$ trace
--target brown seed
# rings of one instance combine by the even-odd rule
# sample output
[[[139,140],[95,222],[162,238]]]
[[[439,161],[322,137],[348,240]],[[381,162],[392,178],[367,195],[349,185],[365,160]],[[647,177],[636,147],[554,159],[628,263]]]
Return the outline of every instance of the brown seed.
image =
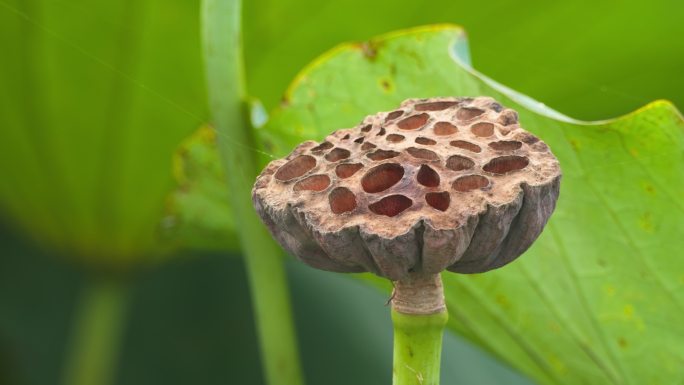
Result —
[[[310,150],[313,153],[319,153],[325,150],[327,150],[335,146],[331,143],[326,141],[315,147]]]
[[[331,211],[335,214],[340,214],[352,211],[355,209],[357,204],[355,196],[353,192],[347,188],[343,187],[336,187],[329,195],[329,202]]]
[[[365,142],[361,147],[361,149],[365,151],[368,150],[378,147],[374,144],[369,142]]]
[[[454,134],[458,132],[458,127],[453,124],[449,122],[437,122],[434,126],[434,133],[437,135],[441,136],[445,136]]]
[[[483,114],[485,112],[481,109],[477,108],[462,108],[458,110],[457,114],[457,118],[460,120],[470,120],[475,118]]]
[[[460,140],[455,140],[450,142],[450,145],[456,147],[477,153],[481,152],[481,148],[477,145],[466,141]]]
[[[434,140],[429,138],[423,137],[417,137],[414,141],[418,144],[427,145],[434,145],[438,143]]]
[[[430,160],[438,160],[439,156],[433,151],[421,148],[411,147],[410,147],[406,149],[407,153],[416,158]]]
[[[470,169],[474,167],[475,163],[474,161],[466,157],[458,155],[453,155],[447,159],[446,166],[449,170],[458,171]]]
[[[325,159],[331,162],[335,162],[348,158],[350,155],[350,151],[345,149],[339,148],[335,148],[332,150],[327,154],[326,153]]]
[[[529,160],[525,157],[519,156],[503,156],[501,157],[495,158],[490,161],[485,165],[483,166],[483,170],[494,174],[504,174],[515,171],[520,170],[524,168],[529,164]]]
[[[376,214],[385,216],[392,217],[396,216],[404,211],[410,207],[413,203],[410,198],[403,195],[392,195],[379,200],[379,201],[369,205],[370,211]]]
[[[428,187],[438,187],[440,183],[440,177],[438,173],[428,165],[421,165],[416,177],[419,184]]]
[[[518,141],[496,141],[498,142],[493,142],[489,143],[489,147],[495,150],[500,151],[513,151],[521,148],[522,147],[522,143]]]
[[[426,113],[410,116],[398,122],[397,125],[400,129],[405,130],[415,130],[423,127],[427,122],[430,116]]]
[[[432,192],[425,195],[426,202],[432,207],[436,209],[441,211],[445,211],[449,208],[450,202],[450,194],[447,192]]]
[[[399,155],[400,153],[395,151],[389,150],[377,150],[373,152],[368,154],[367,153],[367,157],[375,161],[385,160],[388,159],[393,158]]]
[[[433,102],[417,104],[415,107],[416,111],[440,111],[458,105],[459,102],[451,101],[443,101],[441,102]]]
[[[468,192],[477,189],[481,189],[489,186],[490,182],[486,177],[478,175],[469,175],[460,177],[453,182],[452,187],[455,190],[459,192]]]
[[[368,193],[375,193],[384,191],[391,187],[400,181],[404,174],[404,169],[401,165],[394,163],[384,163],[371,169],[362,177],[361,182],[364,191]]]
[[[330,178],[326,175],[318,174],[320,175],[313,175],[305,178],[297,182],[293,187],[294,191],[301,191],[305,190],[316,191],[322,191],[326,189],[330,184]]]
[[[486,122],[481,122],[475,124],[471,126],[471,131],[476,135],[480,137],[488,137],[494,134],[494,126],[492,123]]]
[[[315,167],[317,161],[313,157],[306,155],[299,155],[282,166],[278,170],[275,174],[275,178],[282,181],[286,181],[302,176]]]
[[[385,120],[385,122],[388,122],[397,118],[403,115],[404,112],[400,110],[396,110],[398,111],[394,111],[388,114]]]
[[[336,175],[341,178],[344,179],[351,177],[353,175],[363,167],[363,164],[359,163],[343,163],[345,164],[340,164],[336,166]]]

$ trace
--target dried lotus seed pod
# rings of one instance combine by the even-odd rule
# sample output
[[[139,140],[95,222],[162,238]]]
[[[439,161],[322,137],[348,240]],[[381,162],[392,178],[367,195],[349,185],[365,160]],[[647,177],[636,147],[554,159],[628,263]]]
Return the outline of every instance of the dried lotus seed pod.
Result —
[[[396,110],[368,116],[356,127],[333,132],[321,143],[306,141],[285,158],[271,162],[258,177],[253,190],[253,202],[256,210],[273,235],[288,252],[315,268],[339,272],[371,272],[394,281],[404,281],[411,274],[419,273],[433,281],[434,275],[445,269],[461,273],[479,273],[503,266],[521,255],[539,235],[555,207],[561,174],[558,162],[546,144],[519,126],[516,111],[504,108],[490,97],[409,99]]]

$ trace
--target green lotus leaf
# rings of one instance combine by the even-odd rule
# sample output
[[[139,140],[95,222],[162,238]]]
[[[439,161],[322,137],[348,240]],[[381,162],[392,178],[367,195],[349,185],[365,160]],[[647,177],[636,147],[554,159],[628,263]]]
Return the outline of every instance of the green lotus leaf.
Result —
[[[210,126],[203,126],[181,144],[174,156],[173,166],[175,179],[178,185],[170,197],[167,209],[168,215],[163,222],[166,237],[184,248],[211,250],[238,250],[238,243],[224,171],[216,147],[216,130]]]
[[[2,61],[0,103],[0,219],[32,237],[34,241],[70,258],[98,268],[127,269],[141,262],[160,259],[166,251],[158,236],[158,223],[164,209],[164,199],[172,185],[171,157],[179,142],[206,120],[206,102],[199,45],[199,29],[196,14],[198,5],[185,1],[99,2],[95,5],[87,1],[6,0],[0,4],[0,46],[5,54]]]
[[[271,120],[260,133],[276,156],[284,155],[303,139],[321,139],[332,130],[354,126],[366,115],[395,108],[403,99],[438,96],[491,96],[519,112],[521,125],[544,140],[559,158],[564,175],[557,208],[542,236],[520,260],[496,271],[477,275],[443,274],[450,317],[449,327],[543,384],[670,384],[684,381],[684,261],[681,257],[684,221],[684,119],[668,101],[656,101],[627,116],[599,122],[584,122],[571,119],[499,84],[471,68],[464,31],[455,26],[441,25],[399,32],[374,39],[364,44],[344,44],[325,54],[301,72],[288,91],[282,107],[273,112]]]

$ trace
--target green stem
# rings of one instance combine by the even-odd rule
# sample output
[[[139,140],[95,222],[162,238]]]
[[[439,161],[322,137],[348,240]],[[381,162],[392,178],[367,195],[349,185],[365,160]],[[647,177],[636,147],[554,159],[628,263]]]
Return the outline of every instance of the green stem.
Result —
[[[266,380],[269,385],[298,385],[303,383],[285,272],[280,248],[272,239],[251,207],[251,189],[256,173],[255,144],[249,124],[246,104],[247,98],[244,76],[241,35],[241,4],[239,0],[202,0],[202,33],[210,107],[214,124],[218,132],[219,149],[226,172],[235,217],[239,227],[239,236],[245,258],[261,351]]]
[[[443,291],[440,274],[411,273],[405,278],[396,282],[392,302],[392,317],[394,333],[393,385],[440,385],[440,360],[441,356],[443,332],[448,319],[448,315],[444,302]]]
[[[118,357],[120,337],[125,318],[128,288],[127,283],[113,278],[104,278],[100,277],[92,282],[87,286],[78,306],[73,327],[71,341],[67,351],[67,360],[65,364],[63,385],[106,385],[112,383]]]
[[[393,385],[440,385],[440,362],[443,332],[449,316],[446,311],[427,315],[405,314],[392,310],[392,318],[394,329]]]

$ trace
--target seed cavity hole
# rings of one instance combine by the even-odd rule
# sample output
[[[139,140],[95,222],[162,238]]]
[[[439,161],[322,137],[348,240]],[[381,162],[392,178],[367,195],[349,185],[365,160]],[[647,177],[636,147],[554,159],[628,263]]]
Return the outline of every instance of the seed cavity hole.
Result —
[[[424,137],[418,137],[414,140],[417,144],[426,145],[435,145],[437,142],[435,140]]]
[[[357,206],[356,198],[352,191],[345,187],[337,187],[331,191],[328,197],[329,199],[329,204],[332,212],[336,214],[340,214],[353,211]]]
[[[466,192],[474,190],[488,187],[490,183],[487,177],[476,175],[468,175],[457,178],[452,184],[452,188],[456,191],[461,192]]]
[[[494,126],[492,123],[486,122],[482,122],[474,124],[471,126],[471,130],[476,136],[483,137],[487,137],[493,135],[494,131]]]
[[[384,136],[386,134],[386,130],[385,127],[381,127],[379,131],[376,135],[377,136]]]
[[[415,130],[423,127],[427,122],[430,116],[426,113],[420,113],[422,114],[413,115],[406,118],[398,122],[397,125],[400,129],[407,130]]]
[[[354,140],[355,143],[359,143],[360,144],[364,142],[365,138],[363,137],[359,137]]]
[[[395,151],[389,150],[377,150],[373,152],[368,154],[366,156],[372,160],[377,161],[393,158],[399,155],[399,153]]]
[[[450,145],[454,147],[460,148],[468,151],[477,153],[481,152],[481,148],[477,145],[466,141],[460,140],[455,140],[450,142]]]
[[[544,152],[548,151],[548,145],[542,142],[538,142],[531,146],[531,147],[533,151],[538,152]]]
[[[378,147],[374,144],[369,142],[365,142],[361,147],[361,150],[365,151],[368,150]]]
[[[361,131],[365,133],[369,132],[370,130],[371,132],[372,127],[372,126],[373,125],[369,124],[361,128]]]
[[[316,160],[314,157],[307,155],[300,155],[281,166],[275,174],[275,178],[281,181],[288,181],[292,179],[300,177],[308,172],[316,166]]]
[[[466,157],[458,155],[453,155],[448,158],[446,163],[446,167],[454,171],[458,171],[470,169],[474,166],[474,161]]]
[[[428,205],[440,211],[445,211],[449,208],[450,202],[450,193],[446,192],[433,192],[425,194],[425,199]]]
[[[391,112],[386,116],[385,121],[386,122],[396,119],[403,115],[404,111],[402,110],[397,110],[392,112]]]
[[[331,162],[335,162],[348,158],[350,155],[350,151],[340,148],[334,148],[334,149],[329,152],[329,153],[325,155],[325,159]]]
[[[386,137],[386,140],[393,143],[397,143],[402,141],[406,138],[402,135],[396,134],[391,134]]]
[[[484,112],[485,111],[477,108],[468,107],[464,107],[466,108],[460,108],[457,112],[456,117],[460,120],[470,120],[475,118],[483,114]]]
[[[503,110],[503,106],[500,103],[496,102],[492,102],[489,107],[496,112],[500,112]]]
[[[521,139],[523,142],[529,145],[539,142],[540,139],[535,136],[531,134],[524,134]]]
[[[489,147],[497,151],[511,151],[516,150],[521,148],[522,144],[522,142],[516,141],[496,141],[498,142],[493,142],[489,143]]]
[[[396,163],[386,163],[374,167],[367,172],[362,178],[361,183],[363,190],[368,193],[375,193],[384,191],[396,184],[401,180],[405,172],[403,167]]]
[[[458,132],[458,130],[457,126],[456,126],[451,123],[441,121],[443,122],[438,122],[435,124],[433,129],[435,134],[441,136],[445,136],[454,134],[454,133]]]
[[[415,111],[440,111],[457,105],[460,102],[452,101],[437,101],[439,102],[434,102],[422,103],[415,105]]]
[[[369,205],[368,207],[373,213],[390,217],[394,217],[407,209],[412,206],[413,202],[410,198],[406,197],[407,196],[396,194],[398,195],[392,195],[385,197],[378,201]]]
[[[497,122],[504,126],[506,126],[514,124],[518,122],[518,115],[516,111],[509,109],[507,109],[502,112],[497,120]]]
[[[440,183],[440,177],[437,172],[427,165],[421,165],[416,177],[417,181],[422,185],[428,187],[438,187]]]
[[[430,150],[419,148],[414,147],[410,147],[405,150],[410,154],[410,155],[416,158],[430,160],[439,160],[439,156],[434,152]]]
[[[313,153],[319,153],[326,150],[331,149],[333,146],[333,144],[329,142],[326,141],[313,148],[310,151]]]
[[[305,178],[299,181],[294,185],[293,190],[296,191],[308,190],[311,191],[322,191],[326,189],[330,184],[330,178],[326,175],[321,174],[317,174]]]
[[[348,178],[352,176],[364,166],[360,163],[346,163],[337,165],[335,170],[338,177],[344,179]]]
[[[511,172],[520,170],[526,167],[529,163],[529,161],[526,157],[510,155],[511,156],[504,156],[495,158],[489,161],[483,168],[484,171],[489,172],[495,174],[505,174]]]

